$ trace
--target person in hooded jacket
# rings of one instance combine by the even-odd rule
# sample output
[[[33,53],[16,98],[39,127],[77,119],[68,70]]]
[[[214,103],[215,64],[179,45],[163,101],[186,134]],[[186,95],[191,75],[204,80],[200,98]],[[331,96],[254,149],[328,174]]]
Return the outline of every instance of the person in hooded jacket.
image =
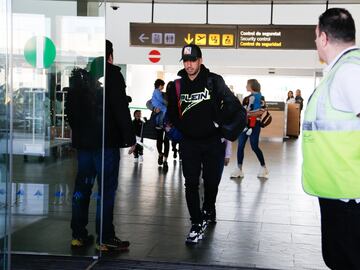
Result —
[[[205,228],[210,223],[216,223],[216,211],[215,207],[216,199],[224,165],[225,144],[220,131],[219,125],[220,121],[218,113],[220,106],[225,102],[228,107],[234,104],[241,106],[238,100],[226,85],[222,77],[209,71],[202,63],[202,51],[197,45],[191,44],[183,47],[181,60],[183,61],[184,68],[178,72],[180,82],[180,93],[179,100],[176,85],[179,81],[175,82],[167,91],[168,101],[168,109],[167,111],[170,122],[182,133],[183,137],[180,143],[180,150],[182,159],[183,173],[185,178],[186,198],[187,204],[191,219],[192,225],[189,233],[186,239],[186,244],[195,244],[202,239]],[[204,201],[202,206],[200,205],[199,188],[199,182],[201,174],[204,182]]]

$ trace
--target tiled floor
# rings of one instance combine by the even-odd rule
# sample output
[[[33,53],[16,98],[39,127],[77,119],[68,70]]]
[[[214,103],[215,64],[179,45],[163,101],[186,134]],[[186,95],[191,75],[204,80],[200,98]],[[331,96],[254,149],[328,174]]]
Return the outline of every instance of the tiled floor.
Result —
[[[259,166],[255,156],[247,145],[244,167],[245,179],[230,180],[229,175],[236,165],[236,143],[230,166],[224,170],[217,203],[218,223],[207,231],[206,237],[199,245],[192,247],[185,246],[184,241],[190,225],[184,194],[184,180],[181,173],[181,163],[170,158],[169,171],[165,172],[157,166],[157,155],[146,150],[144,164],[135,165],[132,158],[123,153],[120,171],[120,181],[115,212],[115,222],[118,235],[131,241],[131,248],[128,253],[105,255],[115,258],[167,261],[283,269],[326,269],[321,256],[319,209],[316,199],[306,195],[302,190],[300,178],[301,174],[301,160],[300,141],[290,141],[283,142],[262,142],[261,144],[270,173],[269,180],[259,180],[256,176]],[[56,160],[48,159],[43,163],[31,159],[25,164],[20,156],[15,161],[16,171],[15,175],[18,203],[13,203],[15,231],[12,240],[13,249],[17,251],[42,252],[57,254],[96,255],[94,248],[75,252],[69,249],[71,237],[69,222],[71,211],[71,191],[76,167],[74,159],[70,157]],[[90,218],[89,230],[94,231],[94,210]],[[21,189],[32,190],[22,194]],[[92,210],[95,200],[95,196],[92,201]],[[28,186],[37,183],[42,185]]]

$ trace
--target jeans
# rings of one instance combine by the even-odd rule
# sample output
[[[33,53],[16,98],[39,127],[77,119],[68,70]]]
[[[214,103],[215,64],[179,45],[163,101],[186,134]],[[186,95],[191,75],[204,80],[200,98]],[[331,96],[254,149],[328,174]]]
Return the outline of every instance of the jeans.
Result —
[[[259,139],[261,128],[260,123],[261,122],[257,121],[255,127],[252,128],[252,132],[250,136],[249,136],[244,132],[241,133],[238,140],[237,159],[239,165],[243,164],[244,155],[244,151],[245,147],[248,137],[250,137],[250,142],[252,150],[254,151],[261,165],[261,166],[265,166],[265,162],[263,154],[260,148],[259,147]]]
[[[120,156],[119,148],[106,148],[104,151],[104,168],[103,172],[104,176],[103,184],[101,183],[102,169],[102,150],[78,150],[77,156],[78,160],[78,170],[74,190],[72,201],[72,216],[71,225],[73,238],[83,238],[87,236],[88,232],[86,228],[88,221],[89,204],[93,186],[96,178],[98,185],[98,190],[96,216],[96,232],[99,238],[100,236],[100,225],[102,221],[102,239],[104,240],[109,239],[115,236],[115,232],[113,222],[113,214],[116,191],[118,186],[118,179]],[[101,200],[101,191],[103,187],[103,200]],[[101,202],[103,206],[102,217],[101,219]]]
[[[202,223],[202,215],[200,207],[199,185],[201,170],[204,183],[204,198],[203,209],[209,211],[215,210],[216,199],[218,192],[218,188],[221,178],[224,165],[225,148],[225,144],[222,143],[220,138],[204,141],[193,141],[184,138],[180,143],[180,150],[182,157],[183,174],[185,178],[185,191],[187,204],[192,223]]]
[[[160,112],[156,114],[155,122],[156,126],[161,127],[163,127],[164,120],[165,116],[165,112],[161,111]]]

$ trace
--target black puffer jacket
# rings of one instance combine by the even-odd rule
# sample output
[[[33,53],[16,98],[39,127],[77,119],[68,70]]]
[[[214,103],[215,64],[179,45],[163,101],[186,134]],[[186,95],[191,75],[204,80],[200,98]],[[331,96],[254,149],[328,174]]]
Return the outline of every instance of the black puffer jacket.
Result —
[[[133,127],[129,108],[128,107],[128,98],[125,91],[126,85],[123,77],[120,71],[120,68],[114,65],[107,63],[106,66],[105,93],[105,147],[115,148],[120,147],[128,147],[134,145],[136,141],[135,133]]]
[[[103,89],[94,84],[87,71],[76,67],[72,72],[69,82],[68,94],[66,95],[65,106],[65,113],[67,116],[72,132],[72,146],[77,149],[88,150],[93,150],[101,148],[102,139],[102,120],[98,121],[102,118],[102,93]]]
[[[72,131],[72,144],[74,148],[81,149],[98,149],[102,147],[102,142],[103,126],[105,129],[105,148],[111,148],[128,147],[134,145],[136,141],[135,135],[128,106],[128,100],[125,90],[126,86],[119,67],[106,63],[105,94],[105,125],[103,125],[103,94],[104,90],[100,85],[95,83],[95,79],[89,76],[88,85],[80,80],[77,80],[82,83],[71,83],[65,106],[66,111]]]

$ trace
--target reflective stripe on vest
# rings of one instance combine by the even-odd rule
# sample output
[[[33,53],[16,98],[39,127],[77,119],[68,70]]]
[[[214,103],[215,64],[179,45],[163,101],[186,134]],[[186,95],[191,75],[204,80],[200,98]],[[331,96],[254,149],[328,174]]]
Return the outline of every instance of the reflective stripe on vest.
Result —
[[[325,198],[342,199],[360,198],[360,118],[353,113],[340,111],[332,107],[330,99],[330,91],[331,85],[337,71],[344,63],[348,63],[360,65],[360,50],[356,50],[348,53],[342,57],[322,80],[309,101],[305,114],[303,126],[303,142],[302,146],[303,150],[303,170],[302,181],[305,192],[312,195]],[[359,91],[360,86],[354,86]]]

